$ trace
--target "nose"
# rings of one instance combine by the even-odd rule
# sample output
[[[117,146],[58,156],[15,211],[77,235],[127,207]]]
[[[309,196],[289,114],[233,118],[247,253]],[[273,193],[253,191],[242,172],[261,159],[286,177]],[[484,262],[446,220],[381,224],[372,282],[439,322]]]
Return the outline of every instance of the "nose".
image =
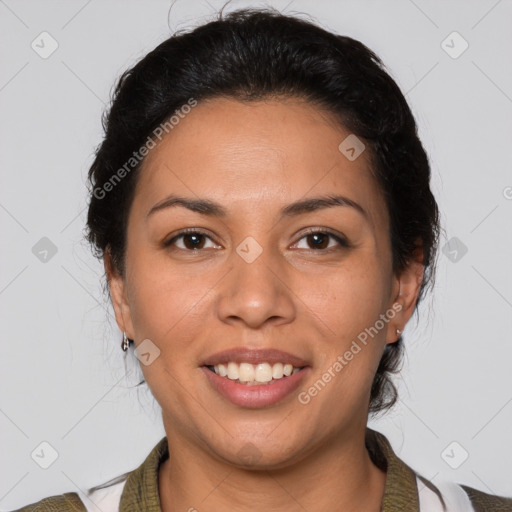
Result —
[[[241,245],[238,252],[234,251],[231,257],[233,268],[221,282],[218,289],[217,308],[217,314],[222,321],[228,323],[240,322],[253,329],[259,329],[267,323],[278,325],[292,322],[296,314],[295,296],[290,283],[290,269],[286,269],[284,262],[280,262],[277,256],[271,254],[271,250],[264,250],[253,260],[250,253],[255,247]],[[244,248],[249,250],[244,254]]]

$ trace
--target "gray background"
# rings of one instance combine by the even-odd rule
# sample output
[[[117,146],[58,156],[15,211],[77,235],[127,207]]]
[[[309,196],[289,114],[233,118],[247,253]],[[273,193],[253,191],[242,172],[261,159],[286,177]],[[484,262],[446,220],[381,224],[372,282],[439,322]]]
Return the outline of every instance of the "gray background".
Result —
[[[0,458],[0,507],[3,512],[51,495],[92,486],[138,466],[164,433],[158,406],[148,391],[133,388],[141,373],[136,358],[124,368],[119,333],[101,285],[102,267],[82,240],[86,201],[85,175],[102,136],[100,117],[116,77],[175,30],[204,22],[221,3],[213,0],[178,1],[169,14],[169,1],[0,1],[0,133],[0,224],[2,244],[0,274],[1,347]],[[431,158],[434,192],[441,208],[444,233],[440,244],[449,248],[440,254],[435,292],[420,308],[420,322],[411,321],[404,332],[408,352],[399,384],[400,401],[393,411],[369,425],[387,435],[398,455],[432,482],[449,479],[492,493],[512,495],[512,381],[510,365],[512,358],[512,249],[511,230],[512,208],[512,69],[510,64],[512,1],[287,1],[271,3],[278,8],[309,13],[326,28],[360,39],[381,57],[404,92],[419,123],[420,135]],[[30,455],[45,440],[59,455],[49,469],[42,469]],[[59,43],[56,51],[44,60],[30,45],[45,30]],[[58,248],[43,261],[38,243],[45,236]],[[449,55],[462,49],[463,40],[447,36],[456,30],[470,45],[457,59]],[[233,1],[228,10],[260,2]]]

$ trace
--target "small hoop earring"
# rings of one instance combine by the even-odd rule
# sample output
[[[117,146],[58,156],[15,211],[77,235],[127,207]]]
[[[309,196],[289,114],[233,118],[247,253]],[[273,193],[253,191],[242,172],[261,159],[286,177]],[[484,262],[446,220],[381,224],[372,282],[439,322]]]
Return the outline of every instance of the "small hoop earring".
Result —
[[[400,336],[401,335],[403,331],[399,329],[396,330],[398,336]]]
[[[127,351],[130,343],[134,341],[133,340],[128,338],[125,332],[123,332],[123,339],[121,345],[121,347],[123,351]]]

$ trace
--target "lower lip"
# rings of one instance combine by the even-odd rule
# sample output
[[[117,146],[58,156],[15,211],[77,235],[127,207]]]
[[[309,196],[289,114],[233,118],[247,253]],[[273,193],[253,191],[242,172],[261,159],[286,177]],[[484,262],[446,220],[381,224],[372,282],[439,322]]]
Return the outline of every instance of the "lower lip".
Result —
[[[261,385],[248,385],[237,383],[233,380],[218,375],[214,372],[205,367],[201,367],[213,388],[223,396],[236,405],[249,408],[259,408],[276,404],[295,391],[299,386],[308,371],[311,367],[306,367],[288,377],[277,380],[269,384]]]

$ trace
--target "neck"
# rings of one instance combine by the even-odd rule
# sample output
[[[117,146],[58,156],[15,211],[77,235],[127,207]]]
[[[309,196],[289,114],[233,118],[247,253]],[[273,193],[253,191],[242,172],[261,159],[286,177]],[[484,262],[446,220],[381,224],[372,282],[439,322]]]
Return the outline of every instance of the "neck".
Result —
[[[203,512],[230,510],[259,511],[264,507],[280,512],[291,512],[309,510],[364,510],[370,512],[380,512],[386,481],[386,473],[374,465],[364,444],[364,428],[349,436],[345,431],[312,451],[298,462],[284,468],[259,470],[241,469],[211,456],[199,448],[194,439],[185,439],[172,429],[166,429],[170,458],[161,464],[159,472],[159,494],[163,512],[189,511],[199,510]]]

